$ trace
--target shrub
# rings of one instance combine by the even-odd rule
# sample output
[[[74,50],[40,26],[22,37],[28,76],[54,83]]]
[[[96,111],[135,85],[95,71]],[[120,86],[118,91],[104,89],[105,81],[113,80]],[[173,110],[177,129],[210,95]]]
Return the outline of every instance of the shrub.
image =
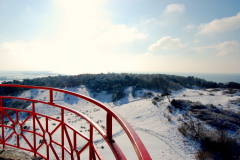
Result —
[[[170,105],[167,106],[169,112],[172,113],[176,110],[175,109],[174,106]]]
[[[181,134],[186,137],[187,135],[187,128],[185,124],[183,122],[180,127],[178,129]]]
[[[152,104],[157,106],[157,102],[153,99],[152,100]]]
[[[240,153],[240,144],[238,144],[236,139],[229,137],[224,129],[207,131],[202,129],[202,126],[198,124],[200,123],[194,122],[190,119],[188,122],[184,122],[178,129],[180,133],[184,136],[187,136],[191,138],[196,141],[199,141],[201,149],[196,153],[196,159],[201,160],[212,159],[216,160],[220,159],[223,160],[227,160],[231,159],[232,160],[239,159]]]
[[[158,96],[156,97],[154,97],[153,100],[156,100],[154,101],[159,102],[163,100],[163,98]]]
[[[208,160],[212,159],[212,155],[208,152],[204,150],[199,150],[201,151],[198,151],[195,157],[197,160],[207,160],[210,159]]]
[[[182,117],[180,115],[177,119],[177,121],[182,121]]]
[[[153,93],[151,92],[147,92],[146,95],[149,99],[150,98],[153,96]]]
[[[190,105],[191,101],[183,100],[177,100],[173,99],[171,102],[171,103],[174,107],[179,109],[182,110],[187,110],[189,107],[189,103]]]
[[[31,104],[31,103],[30,101],[16,100],[12,100],[8,101],[5,103],[4,104],[5,107],[12,108],[23,109],[23,110]],[[13,114],[15,114],[15,111],[11,110],[6,110],[7,113],[11,116]],[[28,115],[29,115],[29,113],[25,114]],[[1,118],[1,114],[0,116]]]
[[[170,123],[172,121],[172,117],[169,115],[167,115],[167,118]]]
[[[125,95],[124,91],[122,90],[114,90],[113,94],[112,95],[112,101],[114,102],[124,97]]]
[[[223,129],[223,132],[219,131],[214,131],[211,133],[205,134],[205,135],[200,142],[202,151],[206,151],[210,154],[208,155],[213,155],[214,159],[218,159],[227,160],[231,159],[232,160],[239,159],[240,153],[240,145],[235,141],[237,140],[230,137],[227,137],[225,132]],[[213,136],[209,136],[211,135],[215,135],[215,137]]]
[[[23,126],[23,129],[29,130],[30,128],[30,126],[25,126],[27,125]]]
[[[182,124],[178,129],[182,135],[187,136],[195,140],[198,140],[202,138],[203,131],[202,124],[202,123],[198,121],[194,121],[191,117],[190,120],[186,122],[182,123]]]

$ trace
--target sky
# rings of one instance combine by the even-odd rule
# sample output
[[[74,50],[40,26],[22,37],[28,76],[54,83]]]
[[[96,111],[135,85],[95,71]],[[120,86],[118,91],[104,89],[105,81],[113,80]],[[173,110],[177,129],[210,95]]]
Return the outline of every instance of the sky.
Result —
[[[50,71],[65,74],[98,73],[118,72],[151,73],[185,72],[196,73],[240,73],[240,0],[234,0],[160,0],[66,0],[26,0],[22,1],[18,0],[0,0],[0,71]]]

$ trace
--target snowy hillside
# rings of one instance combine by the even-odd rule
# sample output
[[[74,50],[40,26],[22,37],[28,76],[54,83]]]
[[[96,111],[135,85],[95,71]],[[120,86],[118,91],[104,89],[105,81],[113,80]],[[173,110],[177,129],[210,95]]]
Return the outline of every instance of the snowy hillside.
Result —
[[[199,148],[200,145],[182,136],[178,129],[182,121],[181,118],[181,114],[177,112],[173,114],[169,112],[168,107],[170,103],[167,98],[162,99],[153,104],[153,98],[158,96],[162,93],[146,90],[138,90],[135,97],[132,96],[132,87],[125,89],[125,97],[116,102],[111,102],[111,94],[107,94],[106,92],[96,93],[91,93],[85,86],[70,88],[64,88],[64,89],[94,98],[100,101],[122,115],[132,126],[140,137],[150,154],[153,160],[163,159],[164,160],[188,160],[195,159],[195,154]],[[179,99],[190,100],[194,102],[200,101],[203,104],[213,104],[223,109],[229,110],[230,109],[236,112],[240,112],[239,102],[229,106],[230,101],[238,100],[240,97],[240,92],[238,91],[233,95],[223,94],[223,90],[182,89],[178,91],[172,92],[170,99]],[[59,93],[54,93],[54,103],[72,108],[86,115],[94,120],[104,127],[106,123],[105,118],[105,112],[93,105],[81,99]],[[125,133],[116,122],[113,122],[113,132],[114,138],[129,160],[133,160],[137,159],[130,142]],[[78,130],[88,136],[89,134],[89,128],[85,121],[66,112],[65,119]],[[108,146],[97,133],[94,136],[94,142],[105,159],[109,160],[114,158]],[[40,90],[28,90],[19,95],[21,97],[31,98],[48,101],[49,92]],[[60,109],[37,103],[36,106],[36,112],[48,115],[55,118],[60,116]],[[53,130],[59,123],[51,121],[50,123],[50,130]],[[60,141],[60,131],[57,130],[54,134],[58,138],[54,139]],[[32,121],[30,118],[25,125],[29,126],[32,129]],[[81,155],[81,159],[87,159],[88,153],[86,150],[86,153]],[[8,141],[14,144],[16,141],[15,137],[11,137]],[[43,146],[40,150],[41,153],[45,153],[46,148]],[[152,92],[153,96],[144,96],[147,92]],[[45,120],[42,118],[38,120],[43,124],[45,124]],[[25,146],[26,142],[21,138],[21,144]],[[30,142],[33,137],[29,135]],[[8,130],[5,135],[10,134]],[[27,108],[31,110],[31,105]],[[36,142],[41,140],[39,137]],[[79,149],[84,146],[78,146]],[[61,155],[59,149],[58,154]],[[84,139],[82,143],[84,145]]]

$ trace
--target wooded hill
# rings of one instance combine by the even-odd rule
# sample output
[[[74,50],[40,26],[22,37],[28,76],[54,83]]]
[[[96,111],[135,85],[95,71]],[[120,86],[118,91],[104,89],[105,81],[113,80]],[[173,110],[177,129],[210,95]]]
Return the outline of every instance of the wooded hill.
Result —
[[[115,73],[101,74],[84,74],[69,76],[51,76],[39,78],[29,79],[25,79],[22,81],[15,80],[7,82],[3,82],[2,84],[13,84],[26,85],[43,86],[60,88],[69,87],[73,87],[77,86],[84,85],[89,88],[93,92],[97,92],[106,91],[113,94],[112,100],[115,101],[123,97],[124,93],[123,91],[126,87],[133,86],[133,91],[143,88],[158,91],[165,93],[171,92],[173,90],[177,90],[183,88],[191,88],[197,86],[203,88],[236,88],[240,89],[240,84],[233,82],[225,83],[227,84],[213,82],[191,76],[186,77],[173,75],[161,74],[145,74]],[[18,93],[24,90],[19,88],[0,87],[0,95],[10,95]]]

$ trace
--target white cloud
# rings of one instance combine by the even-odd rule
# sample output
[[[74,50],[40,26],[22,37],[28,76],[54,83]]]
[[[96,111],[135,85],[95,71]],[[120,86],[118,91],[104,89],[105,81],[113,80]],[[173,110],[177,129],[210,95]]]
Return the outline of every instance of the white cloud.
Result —
[[[185,11],[185,5],[183,4],[171,4],[169,5],[168,5],[164,11],[164,14],[175,13],[184,13]]]
[[[195,34],[198,35],[205,35],[218,33],[225,32],[238,29],[240,28],[240,12],[235,16],[219,19],[214,19],[214,20],[210,22],[205,24],[201,24],[199,27],[199,31]]]
[[[49,70],[62,73],[74,74],[91,72],[92,73],[112,71],[113,67],[115,72],[123,70],[122,62],[126,61],[125,58],[126,57],[125,53],[118,54],[120,53],[117,48],[135,41],[144,40],[148,35],[140,32],[137,28],[133,27],[130,28],[123,24],[115,25],[111,20],[109,15],[103,7],[105,1],[93,0],[85,1],[73,0],[69,1],[61,0],[55,0],[54,5],[58,11],[61,18],[61,25],[59,32],[52,36],[37,37],[29,41],[23,41],[7,42],[0,44],[0,49],[4,55],[5,63],[4,65],[0,64],[0,68],[3,70],[8,70],[14,66],[15,66],[15,70]]]
[[[145,20],[141,20],[141,24],[142,23],[145,25],[153,25],[162,26],[166,26],[170,23],[166,20],[160,20],[156,18],[152,18]]]
[[[185,8],[184,4],[170,4],[172,5],[168,5],[163,12],[163,13],[160,17],[156,18],[142,19],[141,22],[142,24],[152,26],[150,27],[155,26],[160,27],[158,26],[164,27],[168,26],[173,23],[178,23],[180,13],[184,13],[185,12]],[[178,13],[176,14],[174,14],[174,13]]]
[[[109,26],[108,30],[101,35],[99,41],[105,40],[105,41],[107,40],[108,45],[110,44],[114,45],[113,44],[117,45],[118,44],[130,43],[136,40],[142,40],[148,37],[146,36],[149,36],[139,32],[137,28],[134,27],[130,28],[129,28],[125,25],[112,25],[110,26]]]
[[[215,49],[217,49],[219,53],[216,55],[220,56],[224,56],[229,54],[233,54],[239,52],[240,47],[240,43],[236,41],[227,41],[222,43],[221,43],[215,46]]]
[[[185,47],[185,45],[180,42],[182,41],[178,38],[173,39],[169,36],[165,36],[155,43],[151,45],[150,45],[148,49],[151,51],[161,49],[167,50],[172,49],[176,49]]]
[[[195,43],[199,43],[201,41],[198,39],[196,39],[192,42]]]
[[[232,50],[223,50],[221,51],[216,55],[220,57],[230,54],[233,54],[235,52]]]
[[[200,47],[195,48],[195,51],[199,53],[201,53],[208,49],[214,49],[216,53],[216,55],[222,57],[220,56],[225,56],[231,54],[239,53],[240,51],[240,43],[237,41],[228,41],[215,45]]]
[[[216,44],[216,49],[220,50],[235,49],[239,48],[240,44],[238,41],[228,41],[221,43],[217,45]]]
[[[195,29],[196,26],[194,24],[190,24],[185,27],[187,30],[191,30]]]

